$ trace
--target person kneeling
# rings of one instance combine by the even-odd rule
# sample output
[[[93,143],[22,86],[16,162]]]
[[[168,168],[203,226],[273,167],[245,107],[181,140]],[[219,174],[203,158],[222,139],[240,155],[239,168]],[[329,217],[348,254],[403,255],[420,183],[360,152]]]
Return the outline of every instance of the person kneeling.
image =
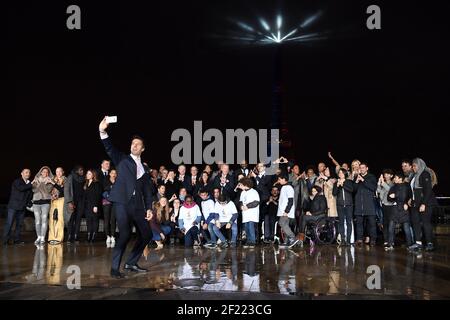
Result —
[[[199,246],[199,231],[198,226],[201,220],[202,216],[200,209],[193,199],[191,195],[187,195],[184,202],[182,207],[180,208],[180,212],[178,222],[179,227],[181,231],[184,235],[185,247]]]
[[[214,210],[216,214],[215,217],[215,223],[211,224],[213,233],[211,233],[212,242],[212,246],[214,246],[218,236],[221,241],[221,245],[220,246],[224,248],[228,247],[228,243],[225,237],[222,232],[223,226],[227,230],[231,229],[232,233],[231,240],[231,247],[236,247],[237,234],[238,230],[237,225],[237,219],[238,215],[236,206],[232,201],[228,201],[225,195],[221,194],[215,204]]]
[[[152,235],[152,240],[156,242],[157,246],[156,250],[157,249],[163,249],[163,243],[165,240],[167,235],[171,233],[172,229],[170,225],[171,221],[170,220],[170,210],[168,206],[168,202],[165,197],[161,197],[159,201],[154,205],[154,209],[152,219],[150,220],[150,224],[152,231],[153,237]]]

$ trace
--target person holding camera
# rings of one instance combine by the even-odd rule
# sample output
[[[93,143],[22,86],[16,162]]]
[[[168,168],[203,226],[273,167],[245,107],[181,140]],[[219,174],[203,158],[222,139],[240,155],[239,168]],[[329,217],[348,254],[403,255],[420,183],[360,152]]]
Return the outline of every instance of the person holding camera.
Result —
[[[115,278],[123,278],[124,276],[120,271],[121,260],[131,236],[132,228],[133,223],[139,232],[137,240],[125,264],[124,268],[132,272],[147,272],[147,270],[140,267],[137,263],[152,236],[152,232],[148,222],[152,217],[152,191],[149,169],[141,160],[141,156],[145,149],[145,144],[143,138],[135,136],[131,139],[130,152],[128,155],[123,153],[116,149],[106,131],[109,125],[106,116],[99,125],[100,137],[106,152],[114,164],[118,174],[115,184],[110,193],[109,199],[115,207],[116,221],[119,228],[119,239],[114,248],[110,275]]]

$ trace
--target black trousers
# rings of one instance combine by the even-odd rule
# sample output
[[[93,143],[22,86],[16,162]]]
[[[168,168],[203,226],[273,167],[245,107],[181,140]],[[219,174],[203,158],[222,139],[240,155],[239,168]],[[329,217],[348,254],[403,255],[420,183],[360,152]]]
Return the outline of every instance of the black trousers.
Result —
[[[390,221],[392,218],[394,213],[397,209],[397,207],[395,206],[388,206],[384,205],[382,206],[383,216],[383,241],[385,242],[389,242],[389,225]]]
[[[367,215],[369,216],[356,215],[356,234],[357,240],[363,240],[364,236],[364,222],[368,223],[367,224],[367,228],[369,237],[371,242],[375,242],[377,237],[376,224],[376,215]]]
[[[419,212],[419,207],[411,207],[411,220],[413,228],[415,239],[417,241],[421,241],[425,240],[426,243],[430,243],[433,242],[433,232],[431,220],[432,212],[432,208],[427,206],[426,207],[425,212]]]
[[[77,239],[78,237],[81,223],[82,215],[82,211],[77,204],[76,207],[73,213],[71,214],[70,219],[67,226],[68,230],[68,233],[71,239]]]
[[[115,234],[116,226],[115,207],[111,204],[106,204],[108,205],[103,205],[104,223],[104,227],[105,235],[108,236],[114,236]]]
[[[152,232],[148,221],[145,219],[146,215],[145,209],[136,206],[136,199],[133,195],[128,204],[114,203],[115,209],[116,219],[120,235],[113,250],[112,265],[112,269],[116,271],[120,270],[121,261],[132,233],[132,225],[136,226],[137,239],[131,252],[127,260],[126,264],[135,265],[141,256],[145,247],[150,241],[152,238]]]
[[[264,219],[264,239],[267,240],[274,240],[275,224],[277,218],[276,214],[271,214],[267,212],[266,213]]]
[[[96,233],[98,229],[99,219],[99,212],[95,213],[92,210],[92,208],[86,208],[85,213],[87,227],[87,231],[92,237],[92,234]]]

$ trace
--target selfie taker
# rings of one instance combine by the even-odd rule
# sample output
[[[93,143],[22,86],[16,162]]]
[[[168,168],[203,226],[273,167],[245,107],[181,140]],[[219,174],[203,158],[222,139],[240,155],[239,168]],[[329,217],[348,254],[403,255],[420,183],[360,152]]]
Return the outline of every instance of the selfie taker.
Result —
[[[111,276],[115,278],[121,278],[125,276],[120,272],[120,266],[122,258],[131,235],[131,222],[135,225],[138,230],[138,238],[125,264],[124,269],[134,272],[146,272],[147,270],[139,267],[137,263],[142,254],[145,247],[153,236],[148,222],[152,217],[152,196],[151,191],[149,169],[141,160],[141,155],[145,149],[144,140],[137,135],[132,138],[129,155],[119,152],[113,145],[111,139],[106,132],[110,123],[117,122],[117,117],[105,117],[101,122],[99,126],[100,137],[107,153],[116,167],[118,174],[116,182],[110,193],[109,200],[114,203],[117,223],[120,235],[118,242],[114,248],[111,269]]]

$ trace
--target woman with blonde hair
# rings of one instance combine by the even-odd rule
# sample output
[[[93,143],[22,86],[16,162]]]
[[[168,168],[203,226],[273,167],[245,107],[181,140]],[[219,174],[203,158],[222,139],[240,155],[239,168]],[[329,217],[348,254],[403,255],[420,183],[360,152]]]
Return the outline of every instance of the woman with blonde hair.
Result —
[[[48,226],[48,216],[50,208],[50,205],[52,198],[51,192],[55,183],[53,180],[53,175],[50,168],[47,166],[43,166],[38,172],[35,177],[32,183],[33,198],[32,198],[34,217],[35,215],[35,225],[37,237],[35,244],[40,245],[44,244]]]
[[[66,181],[66,177],[64,175],[64,170],[60,167],[58,167],[55,172],[54,182],[54,186],[51,192],[52,198],[50,211],[49,224],[49,233],[48,240],[50,244],[54,245],[58,244],[62,242],[64,238],[64,211],[65,207],[64,190],[64,185]]]
[[[352,161],[351,164],[350,176],[349,177],[351,180],[355,180],[357,177],[359,173],[359,169],[361,162],[358,160],[356,159]]]

